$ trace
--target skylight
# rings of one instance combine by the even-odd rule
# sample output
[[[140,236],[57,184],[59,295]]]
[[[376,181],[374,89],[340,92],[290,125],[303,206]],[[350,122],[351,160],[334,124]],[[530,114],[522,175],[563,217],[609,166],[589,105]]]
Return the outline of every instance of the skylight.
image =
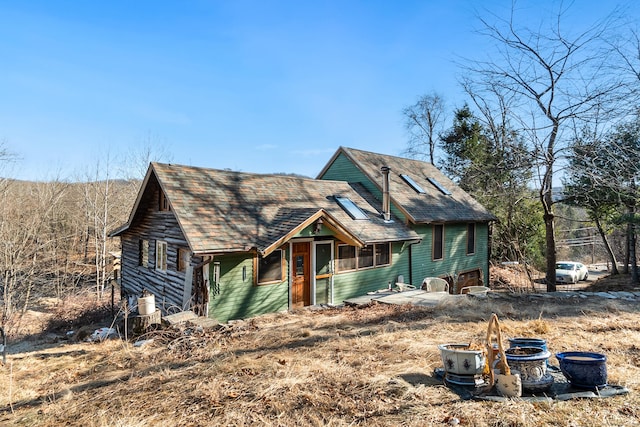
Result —
[[[401,178],[411,186],[417,193],[422,194],[426,193],[424,189],[415,181],[409,176],[405,174],[400,174]]]
[[[440,191],[444,194],[447,195],[451,195],[452,193],[447,189],[439,182],[434,178],[430,177],[427,177],[427,180]]]
[[[350,198],[346,197],[335,196],[336,201],[353,219],[358,220],[365,220],[369,218]]]

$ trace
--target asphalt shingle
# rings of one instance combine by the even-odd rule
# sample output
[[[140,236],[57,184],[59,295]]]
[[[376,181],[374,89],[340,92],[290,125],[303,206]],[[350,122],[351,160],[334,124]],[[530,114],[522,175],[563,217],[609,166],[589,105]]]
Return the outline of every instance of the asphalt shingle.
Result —
[[[386,166],[391,167],[390,178],[390,194],[392,202],[407,214],[411,222],[416,223],[493,221],[497,218],[430,163],[417,160],[387,155],[344,147],[340,147],[334,158],[343,153],[350,160],[382,191],[382,178],[381,167]],[[400,175],[407,174],[426,192],[422,194],[413,189]],[[429,177],[434,179],[452,194],[445,194],[429,181]],[[324,173],[326,169],[320,173],[320,178]]]
[[[361,188],[357,191],[346,182],[317,180],[283,175],[257,174],[157,163],[152,163],[151,170],[156,176],[193,251],[199,253],[230,251],[243,251],[255,248],[261,251],[287,234],[320,210],[326,212],[342,226],[363,242],[398,241],[419,239],[418,235],[399,220],[385,224],[379,213],[379,208],[366,200],[375,200]],[[368,220],[353,220],[335,201],[333,195],[349,196],[368,216]]]

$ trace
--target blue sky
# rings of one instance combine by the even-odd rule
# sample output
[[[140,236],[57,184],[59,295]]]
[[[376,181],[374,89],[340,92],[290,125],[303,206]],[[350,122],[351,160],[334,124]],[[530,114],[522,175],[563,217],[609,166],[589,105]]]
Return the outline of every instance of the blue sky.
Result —
[[[390,1],[363,0],[323,1],[119,1],[14,1],[0,2],[0,141],[21,159],[10,176],[21,179],[75,179],[96,168],[98,159],[108,155],[114,163],[137,147],[150,143],[169,153],[163,158],[176,163],[261,173],[284,172],[315,176],[340,145],[397,155],[405,148],[407,141],[401,110],[432,90],[442,94],[451,109],[465,102],[457,83],[459,69],[454,63],[462,57],[477,58],[488,48],[487,41],[474,31],[480,26],[475,16],[487,9],[505,15],[512,3],[506,0]],[[572,18],[578,22],[603,16],[615,6],[615,2],[579,1]],[[518,2],[522,12],[535,21],[537,14],[553,9],[556,1]]]

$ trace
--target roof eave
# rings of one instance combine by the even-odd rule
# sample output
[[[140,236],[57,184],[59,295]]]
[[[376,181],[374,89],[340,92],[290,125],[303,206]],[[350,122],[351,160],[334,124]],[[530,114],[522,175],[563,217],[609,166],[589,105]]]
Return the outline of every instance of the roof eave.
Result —
[[[123,225],[117,228],[108,234],[111,237],[116,237],[128,229],[131,225],[137,211],[143,195],[146,188],[148,184],[153,168],[153,163],[150,163],[145,176],[139,190],[134,204],[129,214],[127,222]]]
[[[293,238],[298,233],[322,217],[324,221],[323,225],[334,232],[338,238],[354,246],[361,247],[365,246],[365,242],[338,221],[324,209],[321,209],[299,224],[283,236],[270,244],[262,250],[259,251],[262,256],[267,256],[274,251]]]

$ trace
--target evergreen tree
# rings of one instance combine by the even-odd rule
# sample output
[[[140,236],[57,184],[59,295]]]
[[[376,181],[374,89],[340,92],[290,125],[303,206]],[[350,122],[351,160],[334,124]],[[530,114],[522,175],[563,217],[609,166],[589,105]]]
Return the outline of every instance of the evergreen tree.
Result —
[[[543,265],[544,232],[541,209],[536,202],[536,193],[528,187],[532,174],[531,168],[532,162],[519,135],[509,128],[508,124],[492,122],[495,128],[491,133],[473,113],[467,105],[456,111],[452,128],[441,137],[445,158],[440,163],[442,170],[465,190],[496,215],[499,221],[494,226],[492,238],[492,259],[497,260],[515,260],[534,263],[539,266]]]

